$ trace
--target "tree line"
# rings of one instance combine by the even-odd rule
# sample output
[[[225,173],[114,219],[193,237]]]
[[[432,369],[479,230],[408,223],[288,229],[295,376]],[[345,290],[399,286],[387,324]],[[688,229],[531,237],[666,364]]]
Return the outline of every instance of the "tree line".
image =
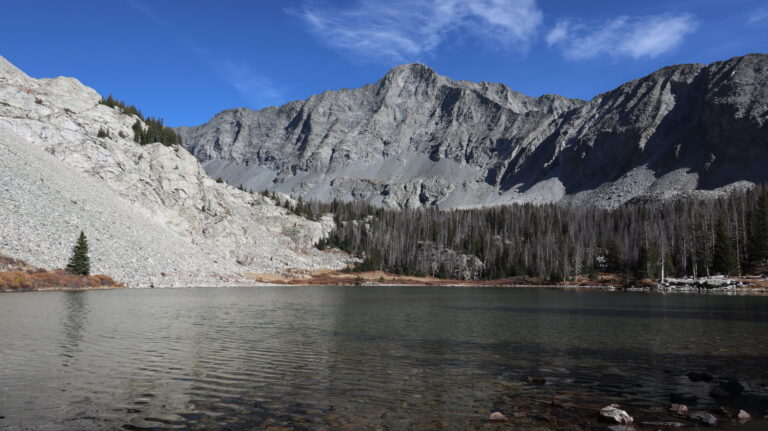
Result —
[[[318,244],[318,248],[337,247],[364,259],[357,269],[367,270],[378,269],[406,275],[441,275],[419,253],[425,253],[424,243],[480,258],[483,264],[482,278],[493,279],[517,276],[541,277],[556,281],[566,280],[581,275],[595,276],[599,272],[620,273],[628,279],[659,278],[663,276],[704,276],[718,274],[735,275],[753,272],[768,259],[768,187],[763,185],[747,190],[739,190],[717,199],[680,199],[663,203],[629,203],[615,209],[559,204],[534,205],[522,204],[463,210],[441,210],[437,208],[410,210],[392,210],[379,208],[360,202],[302,202],[301,213],[311,219],[325,212],[333,213],[337,223],[336,229]],[[457,262],[449,260],[439,264],[446,274],[454,274]]]
[[[106,98],[101,98],[99,103],[114,108],[119,108],[122,113],[128,115],[136,115],[138,118],[132,127],[134,134],[134,141],[142,146],[151,143],[159,142],[166,146],[179,145],[183,144],[181,138],[172,128],[165,126],[163,118],[145,117],[139,109],[132,105],[127,105],[124,101],[116,99],[111,94]],[[99,137],[109,137],[108,131],[103,131],[100,129]]]

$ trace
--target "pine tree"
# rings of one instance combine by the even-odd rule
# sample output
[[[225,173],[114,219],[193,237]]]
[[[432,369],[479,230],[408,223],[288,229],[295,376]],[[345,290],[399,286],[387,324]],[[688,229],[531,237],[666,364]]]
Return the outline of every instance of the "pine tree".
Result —
[[[756,208],[750,212],[750,226],[747,244],[747,252],[749,262],[754,265],[758,265],[768,258],[768,189],[763,192],[758,200]]]
[[[641,246],[638,258],[638,276],[642,278],[649,278],[654,279],[658,276],[660,268],[660,254],[657,246],[653,243],[649,243],[647,247]]]
[[[717,226],[714,251],[712,268],[716,272],[727,275],[739,274],[739,262],[738,255],[728,234],[725,227],[725,223],[721,220]]]
[[[72,274],[86,276],[90,275],[90,262],[88,254],[88,243],[83,231],[81,231],[76,244],[73,248],[73,253],[66,267],[66,271]]]

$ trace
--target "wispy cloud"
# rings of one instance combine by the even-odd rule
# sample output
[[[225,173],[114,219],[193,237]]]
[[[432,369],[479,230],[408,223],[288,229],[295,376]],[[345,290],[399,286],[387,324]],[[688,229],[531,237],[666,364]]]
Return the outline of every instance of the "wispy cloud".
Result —
[[[127,4],[131,7],[135,9],[157,24],[161,26],[168,27],[169,23],[158,15],[151,9],[142,2],[138,0],[127,0]]]
[[[257,106],[270,106],[285,102],[285,96],[282,89],[268,77],[254,71],[246,65],[235,63],[229,60],[223,60],[218,63],[217,67],[222,75],[226,78],[228,82],[236,88],[239,93],[253,104]]]
[[[228,58],[223,58],[217,55],[200,43],[187,35],[174,29],[172,23],[162,17],[140,0],[127,0],[127,4],[138,11],[159,26],[164,28],[176,38],[203,62],[208,65],[215,74],[228,83],[245,99],[256,107],[270,106],[284,102],[285,98],[284,90],[267,76],[256,71],[251,67],[241,62],[236,62]]]
[[[672,50],[681,44],[684,38],[696,30],[698,22],[689,14],[662,14],[653,16],[637,17],[621,16],[604,22],[592,23],[575,22],[570,20],[561,20],[548,32],[546,39],[548,46],[560,49],[564,57],[570,60],[583,60],[600,56],[629,57],[635,59],[656,57]]]
[[[768,6],[764,6],[755,10],[751,13],[747,19],[747,24],[750,25],[766,22],[768,22]]]
[[[392,63],[415,60],[434,50],[445,41],[448,34],[459,29],[505,50],[526,51],[542,21],[542,13],[534,0],[393,0],[385,2],[377,0],[357,0],[352,5],[345,7],[332,6],[325,3],[305,3],[300,9],[287,11],[301,18],[307,25],[310,31],[330,46],[353,54],[358,58],[379,62]]]

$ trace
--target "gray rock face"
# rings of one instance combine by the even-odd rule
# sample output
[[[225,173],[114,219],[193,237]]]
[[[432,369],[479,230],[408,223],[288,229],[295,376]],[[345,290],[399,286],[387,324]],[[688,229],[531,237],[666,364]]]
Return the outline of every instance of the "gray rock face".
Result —
[[[333,229],[334,223],[329,215],[318,223],[289,214],[269,199],[240,191],[226,184],[219,184],[207,176],[196,159],[183,148],[153,144],[141,146],[133,142],[132,125],[137,119],[98,103],[100,95],[71,78],[32,79],[0,57],[0,247],[0,253],[43,267],[58,268],[64,267],[79,230],[84,230],[89,238],[93,272],[108,274],[130,286],[169,286],[254,284],[244,276],[246,272],[279,272],[288,268],[342,268],[346,262],[342,254],[320,252],[311,246]],[[97,137],[100,128],[109,129],[110,137]]]
[[[450,278],[466,280],[476,280],[481,276],[484,268],[483,262],[475,256],[457,253],[453,250],[441,247],[436,247],[432,242],[418,242],[419,256],[416,266],[430,268],[430,275],[437,275],[443,278]]]
[[[519,94],[500,84],[453,81],[418,63],[395,67],[377,83],[352,90],[327,91],[302,101],[256,111],[241,108],[221,112],[205,125],[179,129],[187,148],[200,160],[211,175],[253,190],[269,189],[315,199],[358,199],[385,206],[407,208],[435,205],[454,207],[565,200],[613,207],[634,198],[664,198],[691,193],[696,194],[768,180],[768,174],[759,164],[768,154],[768,55],[754,54],[708,65],[693,64],[668,67],[585,102],[552,95],[535,98]]]

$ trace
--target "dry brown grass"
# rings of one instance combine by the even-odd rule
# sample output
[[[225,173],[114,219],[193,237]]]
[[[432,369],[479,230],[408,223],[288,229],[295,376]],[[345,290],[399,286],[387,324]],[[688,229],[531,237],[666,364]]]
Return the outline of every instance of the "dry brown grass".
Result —
[[[248,275],[255,281],[272,284],[287,285],[403,285],[426,286],[443,286],[447,285],[464,286],[554,286],[552,285],[591,287],[599,286],[604,287],[611,287],[620,286],[622,282],[620,274],[602,273],[595,278],[591,280],[586,276],[579,276],[575,279],[559,283],[554,283],[546,279],[534,277],[514,277],[491,280],[474,280],[442,279],[430,277],[422,277],[398,275],[381,271],[375,271],[352,273],[334,270],[298,271],[294,270],[278,274],[267,274],[249,273]]]
[[[119,283],[115,282],[111,277],[104,275],[81,276],[70,274],[63,270],[56,270],[50,271],[39,269],[22,271],[20,270],[0,272],[0,291],[31,290],[56,288],[77,289],[112,287],[119,287]]]

